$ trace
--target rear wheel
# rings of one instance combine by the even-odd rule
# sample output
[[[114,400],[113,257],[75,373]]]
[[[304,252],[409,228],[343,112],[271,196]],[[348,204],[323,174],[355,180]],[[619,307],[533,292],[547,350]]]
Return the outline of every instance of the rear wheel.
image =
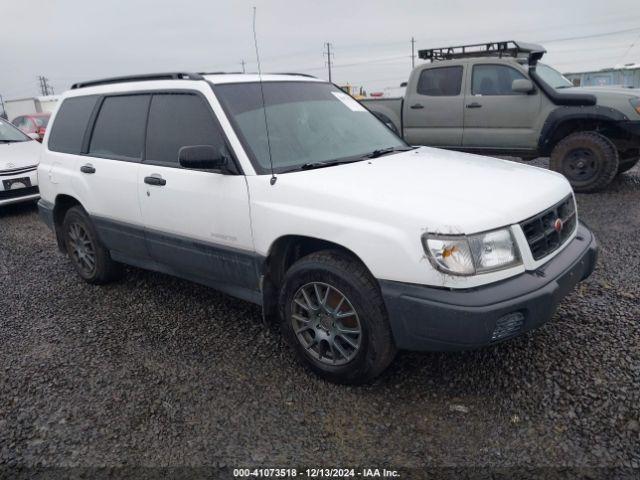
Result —
[[[618,172],[619,162],[618,153],[614,144],[606,137],[596,132],[577,132],[567,136],[556,145],[551,154],[550,163],[551,169],[565,175],[576,192],[591,192],[599,190],[607,186]]]
[[[319,375],[333,382],[358,384],[369,381],[381,373],[393,359],[396,351],[382,298],[377,284],[363,265],[355,259],[336,251],[323,251],[306,256],[295,263],[287,273],[280,295],[281,322],[283,334],[302,362]]]
[[[65,248],[78,274],[87,282],[93,284],[101,284],[106,283],[118,277],[121,273],[121,265],[112,260],[108,251],[100,242],[94,227],[86,212],[80,207],[76,206],[69,209],[65,215],[62,227]]]

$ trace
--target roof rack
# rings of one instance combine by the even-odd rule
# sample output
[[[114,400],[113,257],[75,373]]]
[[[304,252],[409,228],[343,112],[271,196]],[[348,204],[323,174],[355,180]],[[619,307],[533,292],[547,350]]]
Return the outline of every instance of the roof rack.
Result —
[[[473,57],[498,57],[509,56],[516,57],[527,56],[530,64],[534,64],[547,52],[542,46],[530,43],[512,41],[492,42],[476,44],[456,46],[419,50],[418,53],[419,58],[433,62],[437,61]]]
[[[148,74],[125,76],[116,77],[76,83],[71,86],[71,89],[75,89],[94,86],[130,82],[143,81],[179,79],[196,80],[203,80],[202,74],[183,72],[171,72],[169,73],[164,73]]]

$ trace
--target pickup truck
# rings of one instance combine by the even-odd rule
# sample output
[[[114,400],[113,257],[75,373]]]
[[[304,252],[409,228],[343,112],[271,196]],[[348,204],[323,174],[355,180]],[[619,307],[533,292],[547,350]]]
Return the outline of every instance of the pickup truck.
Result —
[[[616,175],[632,168],[640,157],[640,93],[633,89],[577,88],[557,71],[537,61],[547,52],[542,46],[513,41],[423,50],[418,51],[420,58],[431,61],[417,66],[410,75],[404,97],[361,100],[363,105],[412,145],[427,145],[490,155],[514,156],[528,159],[550,155],[550,168],[565,175],[576,192],[589,192],[605,188]]]

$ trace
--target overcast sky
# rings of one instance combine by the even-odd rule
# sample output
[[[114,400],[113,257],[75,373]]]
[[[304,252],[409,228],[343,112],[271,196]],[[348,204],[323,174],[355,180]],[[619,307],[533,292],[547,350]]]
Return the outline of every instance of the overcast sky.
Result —
[[[513,39],[543,43],[549,52],[544,60],[564,72],[609,67],[623,63],[640,62],[640,0],[540,0],[533,2],[485,0],[417,0],[370,1],[245,0],[0,0],[0,94],[9,99],[39,94],[37,75],[46,75],[58,94],[76,81],[118,75],[167,71],[239,71],[245,59],[247,71],[256,71],[252,31],[252,7],[257,5],[257,31],[263,72],[303,72],[326,78],[327,72],[323,50],[325,42],[331,42],[334,54],[333,82],[363,85],[369,92],[396,85],[408,77],[411,67],[411,36],[415,37],[417,49],[457,44]]]

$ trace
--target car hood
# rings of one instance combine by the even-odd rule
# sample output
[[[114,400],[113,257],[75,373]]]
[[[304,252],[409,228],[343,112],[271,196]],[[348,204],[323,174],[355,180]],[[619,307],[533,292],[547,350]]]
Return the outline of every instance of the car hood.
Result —
[[[559,92],[564,93],[576,94],[585,93],[596,95],[600,94],[615,95],[622,95],[630,97],[640,96],[640,90],[620,87],[571,87],[567,88],[558,89]]]
[[[414,150],[355,163],[279,175],[276,188],[257,193],[253,200],[269,210],[276,209],[286,211],[286,206],[294,204],[314,215],[338,215],[384,223],[402,228],[407,227],[442,233],[474,233],[520,222],[551,206],[571,193],[571,187],[562,175],[547,170],[499,159],[426,147],[422,147]]]
[[[9,170],[37,165],[39,161],[40,154],[42,146],[38,141],[29,141],[10,143],[0,143],[0,171]]]

